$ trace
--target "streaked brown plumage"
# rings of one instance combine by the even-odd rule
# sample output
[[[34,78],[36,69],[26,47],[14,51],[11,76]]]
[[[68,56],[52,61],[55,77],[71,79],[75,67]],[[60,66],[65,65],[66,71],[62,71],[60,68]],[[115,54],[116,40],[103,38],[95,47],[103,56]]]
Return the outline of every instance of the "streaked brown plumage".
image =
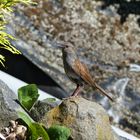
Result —
[[[79,94],[81,88],[85,83],[99,90],[102,94],[106,96],[111,100],[113,100],[108,94],[105,90],[100,87],[91,76],[89,71],[86,65],[79,60],[78,56],[77,56],[73,46],[71,45],[73,44],[67,43],[60,43],[62,44],[58,44],[60,45],[58,46],[62,48],[62,55],[64,67],[66,73],[70,80],[76,84],[77,86],[77,87],[73,93],[72,96],[75,96]]]

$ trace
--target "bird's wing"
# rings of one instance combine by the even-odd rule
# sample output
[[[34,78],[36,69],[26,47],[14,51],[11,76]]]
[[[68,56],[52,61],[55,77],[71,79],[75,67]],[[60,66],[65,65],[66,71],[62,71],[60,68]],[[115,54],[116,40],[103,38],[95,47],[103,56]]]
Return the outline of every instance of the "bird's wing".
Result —
[[[75,64],[73,67],[74,71],[80,76],[81,76],[82,79],[91,86],[92,86],[98,89],[102,94],[106,96],[112,101],[113,101],[112,97],[109,96],[107,92],[98,85],[91,76],[89,71],[86,65],[80,62],[81,61],[77,59],[77,61],[76,59],[74,64]]]
[[[87,83],[90,85],[94,84],[93,83],[93,80],[87,67],[84,63],[81,63],[79,59],[76,59],[73,67],[74,71]]]

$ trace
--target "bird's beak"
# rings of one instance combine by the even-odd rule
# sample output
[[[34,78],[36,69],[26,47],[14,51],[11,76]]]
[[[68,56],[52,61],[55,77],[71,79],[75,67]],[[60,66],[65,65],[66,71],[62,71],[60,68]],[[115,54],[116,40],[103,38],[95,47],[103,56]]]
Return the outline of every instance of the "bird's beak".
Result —
[[[64,45],[61,43],[56,43],[55,47],[56,46],[58,48],[64,48]]]
[[[51,42],[51,46],[55,48],[60,48],[58,49],[64,48],[64,43],[58,42]]]

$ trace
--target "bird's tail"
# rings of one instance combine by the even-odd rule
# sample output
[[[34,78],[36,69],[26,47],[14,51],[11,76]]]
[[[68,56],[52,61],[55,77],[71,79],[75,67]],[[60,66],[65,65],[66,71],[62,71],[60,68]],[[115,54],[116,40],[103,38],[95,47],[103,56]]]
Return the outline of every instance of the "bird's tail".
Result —
[[[98,89],[102,94],[106,96],[112,101],[113,101],[113,98],[109,96],[107,92],[96,83],[94,83],[94,87]]]

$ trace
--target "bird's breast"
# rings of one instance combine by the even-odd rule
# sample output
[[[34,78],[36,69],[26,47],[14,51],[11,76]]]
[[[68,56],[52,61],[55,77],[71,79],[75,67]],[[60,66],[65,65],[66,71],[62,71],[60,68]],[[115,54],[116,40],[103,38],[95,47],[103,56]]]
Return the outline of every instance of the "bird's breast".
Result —
[[[78,84],[82,85],[83,81],[79,75],[74,71],[73,66],[75,62],[76,61],[70,58],[71,59],[67,58],[64,58],[66,59],[63,59],[64,68],[65,72],[70,80],[75,83]]]

